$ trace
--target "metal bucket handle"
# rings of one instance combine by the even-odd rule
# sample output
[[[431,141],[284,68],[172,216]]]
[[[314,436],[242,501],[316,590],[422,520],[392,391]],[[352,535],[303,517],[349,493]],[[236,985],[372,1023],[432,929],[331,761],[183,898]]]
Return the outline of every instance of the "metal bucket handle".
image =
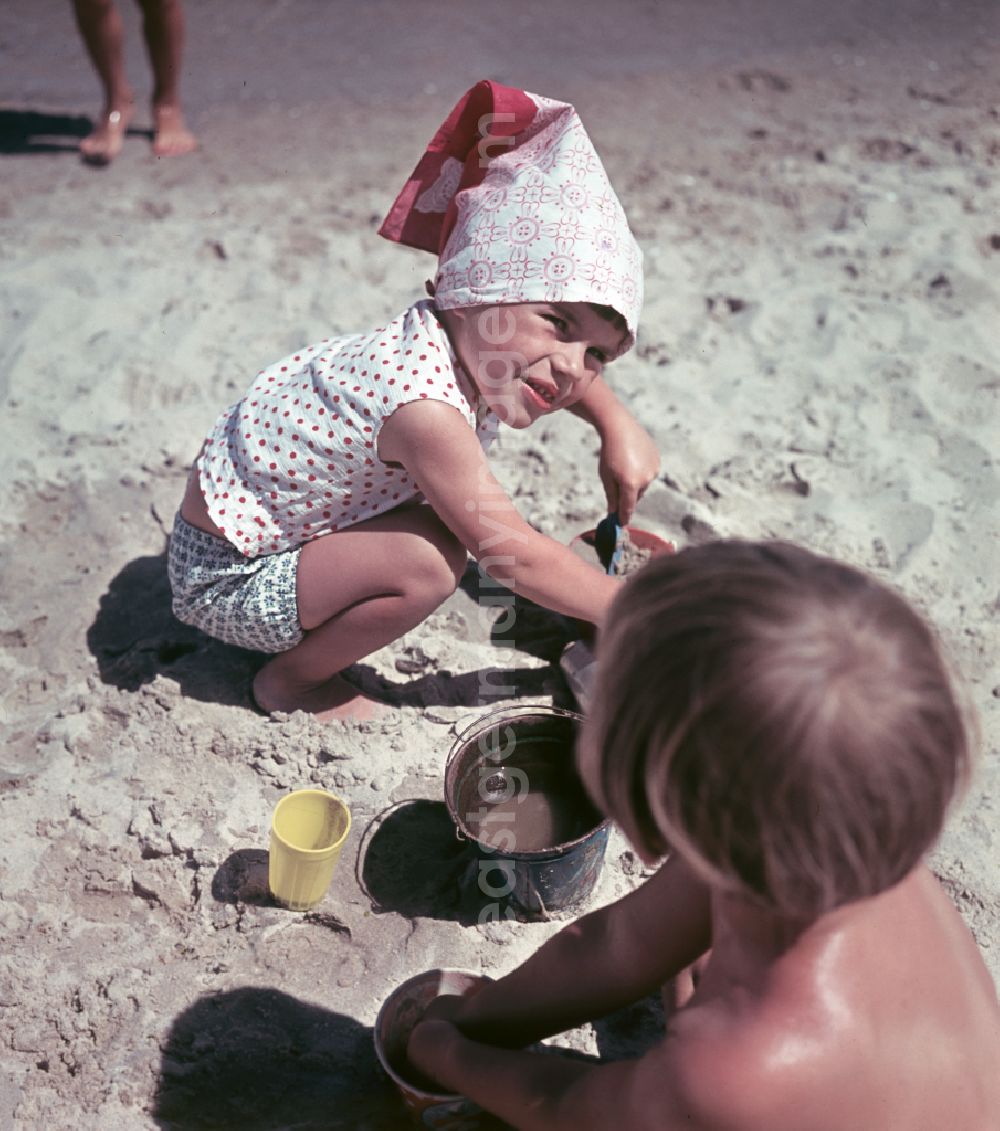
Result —
[[[487,723],[499,716],[507,716],[514,712],[521,715],[532,714],[544,714],[569,718],[577,722],[584,722],[584,716],[578,712],[545,704],[519,704],[511,706],[498,707],[470,722],[462,731],[457,733],[446,761],[446,766],[451,761],[458,751],[466,745],[474,732],[484,728]]]

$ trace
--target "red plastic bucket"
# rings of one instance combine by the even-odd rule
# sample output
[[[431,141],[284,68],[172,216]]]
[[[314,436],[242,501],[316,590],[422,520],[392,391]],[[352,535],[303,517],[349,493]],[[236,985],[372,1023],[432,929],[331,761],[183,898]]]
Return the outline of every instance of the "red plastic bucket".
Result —
[[[629,524],[624,528],[631,543],[640,550],[649,551],[652,557],[662,553],[674,553],[676,549],[674,543],[650,531],[630,525]],[[574,538],[571,544],[578,543],[590,547],[594,546],[596,530],[592,529],[582,533]]]
[[[481,1126],[480,1117],[483,1109],[460,1095],[428,1090],[407,1078],[405,1053],[410,1034],[430,1003],[443,994],[461,995],[483,982],[490,981],[487,977],[453,969],[433,969],[414,976],[401,984],[385,1000],[377,1016],[373,1032],[376,1055],[382,1067],[396,1086],[415,1125],[445,1131],[474,1131]]]

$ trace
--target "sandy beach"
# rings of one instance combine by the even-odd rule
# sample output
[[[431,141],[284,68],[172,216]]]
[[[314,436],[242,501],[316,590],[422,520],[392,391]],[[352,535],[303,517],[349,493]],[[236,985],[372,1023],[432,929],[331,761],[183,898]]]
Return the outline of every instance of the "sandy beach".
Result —
[[[433,131],[466,87],[486,76],[576,104],[645,251],[647,300],[636,350],[609,369],[609,382],[661,445],[663,469],[635,521],[681,546],[715,536],[785,537],[866,568],[903,591],[936,625],[978,720],[979,771],[930,862],[970,927],[995,980],[1000,983],[1000,573],[997,465],[1000,375],[1000,9],[989,0],[822,4],[817,0],[578,4],[421,4],[389,0],[358,6],[309,0],[190,0],[183,95],[202,149],[186,158],[156,160],[149,149],[148,78],[134,6],[122,0],[140,109],[121,156],[107,169],[84,167],[75,151],[101,99],[65,2],[10,0],[0,12],[0,392],[3,402],[0,813],[0,1129],[344,1128],[373,1131],[407,1126],[399,1099],[374,1060],[371,1027],[383,998],[407,976],[438,965],[500,976],[530,953],[568,917],[483,924],[463,882],[468,862],[443,805],[443,766],[458,734],[488,712],[519,702],[572,703],[556,663],[570,629],[563,619],[519,605],[513,629],[498,629],[471,567],[459,592],[414,632],[359,664],[351,676],[397,705],[384,722],[323,725],[304,715],[262,717],[251,708],[247,686],[262,657],[215,643],[171,617],[164,546],[190,463],[216,416],[264,366],[308,341],[380,325],[420,295],[433,261],[377,238],[375,229]],[[604,515],[595,435],[565,413],[525,432],[505,431],[491,463],[530,523],[566,542]],[[272,905],[265,892],[269,816],[280,795],[304,785],[328,788],[349,802],[354,826],[328,896],[306,917]],[[560,1041],[581,1052],[625,1057],[656,1037],[656,1009],[645,1003]],[[615,831],[591,908],[641,883],[644,868]]]

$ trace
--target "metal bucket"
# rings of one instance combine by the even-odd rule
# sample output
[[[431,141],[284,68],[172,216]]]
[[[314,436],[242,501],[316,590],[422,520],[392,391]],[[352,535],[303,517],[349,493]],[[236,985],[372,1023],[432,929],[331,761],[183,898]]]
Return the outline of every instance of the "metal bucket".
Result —
[[[459,836],[474,842],[478,855],[477,880],[481,894],[495,901],[498,919],[503,901],[510,900],[534,916],[571,906],[585,899],[594,888],[603,863],[610,824],[592,805],[576,773],[574,750],[581,715],[542,705],[499,709],[475,722],[457,737],[448,756],[445,772],[445,801]]]
[[[384,1002],[377,1016],[373,1033],[376,1054],[381,1065],[398,1089],[412,1120],[417,1126],[455,1131],[472,1131],[480,1126],[482,1109],[460,1095],[438,1092],[424,1088],[403,1074],[406,1069],[406,1047],[412,1030],[429,1005],[436,997],[446,994],[462,995],[475,986],[489,979],[484,976],[448,969],[434,969],[416,975],[398,986]]]

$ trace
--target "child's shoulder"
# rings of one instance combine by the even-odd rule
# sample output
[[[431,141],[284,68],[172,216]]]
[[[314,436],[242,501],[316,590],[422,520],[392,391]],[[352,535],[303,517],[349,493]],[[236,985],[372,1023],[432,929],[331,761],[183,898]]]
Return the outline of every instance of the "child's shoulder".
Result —
[[[907,1127],[907,1131],[944,1126],[978,1131],[1000,1102],[995,1066],[1000,1050],[1000,1013],[990,978],[963,924],[930,874],[921,870],[887,893],[833,912],[830,926],[804,938],[767,970],[744,980],[738,971],[708,972],[692,1003],[671,1021],[666,1040],[656,1052],[696,1126],[798,1131],[802,1126],[839,1131],[845,1126]]]
[[[723,998],[688,1006],[670,1026],[666,1040],[651,1055],[652,1061],[660,1060],[661,1079],[669,1082],[675,1101],[694,1127],[725,1127],[737,1131],[800,1129],[802,1116],[815,1102],[818,1081],[828,1074],[838,1059],[830,1035],[818,1017],[808,1017],[808,1011],[793,1017],[773,1008],[761,1009],[758,1004],[738,997],[732,1000]]]
[[[903,1126],[890,1119],[880,1124],[870,1105],[880,1102],[879,1057],[870,1055],[874,1042],[873,1032],[858,1015],[839,1016],[836,995],[826,998],[809,990],[790,991],[787,987],[775,993],[745,993],[739,989],[703,1004],[692,1003],[670,1026],[665,1041],[650,1054],[653,1070],[647,1078],[669,1098],[669,1106],[683,1112],[691,1128],[757,1131],[843,1131],[844,1126]]]
[[[653,1088],[669,1091],[669,1109],[684,1112],[687,1127],[739,1131],[842,1131],[846,1127],[874,1127],[926,1131],[986,1131],[996,1127],[1000,1112],[1000,1084],[996,1077],[999,1030],[979,1035],[975,1042],[960,1037],[949,1041],[946,1032],[932,1023],[926,1030],[917,1025],[907,1038],[901,1031],[889,1035],[884,1047],[877,1024],[853,1011],[838,1021],[834,1002],[812,1019],[802,1010],[794,1023],[741,1022],[731,1015],[724,1024],[704,1018],[699,1032],[667,1041],[650,1056],[659,1063],[650,1074],[646,1102],[655,1102]]]

